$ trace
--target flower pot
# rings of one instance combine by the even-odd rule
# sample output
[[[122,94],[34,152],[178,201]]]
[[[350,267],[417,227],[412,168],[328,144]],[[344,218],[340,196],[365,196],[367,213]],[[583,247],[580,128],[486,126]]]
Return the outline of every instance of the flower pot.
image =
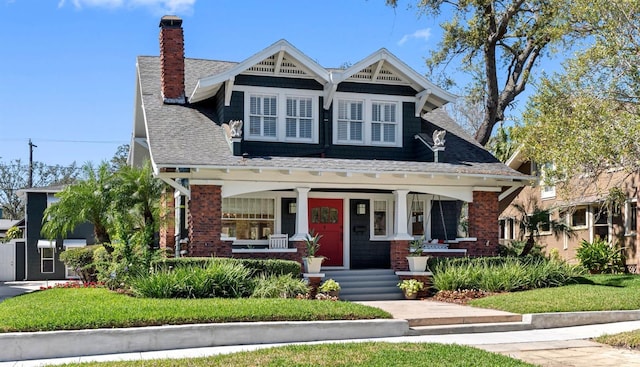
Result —
[[[412,300],[416,300],[418,295],[417,293],[413,293],[403,292],[405,297],[405,299]]]
[[[320,273],[321,267],[321,265],[324,259],[323,257],[305,257],[303,259],[305,267],[305,273]]]
[[[427,256],[408,256],[407,259],[409,266],[409,271],[414,272],[422,272],[426,271],[427,263],[429,257]]]

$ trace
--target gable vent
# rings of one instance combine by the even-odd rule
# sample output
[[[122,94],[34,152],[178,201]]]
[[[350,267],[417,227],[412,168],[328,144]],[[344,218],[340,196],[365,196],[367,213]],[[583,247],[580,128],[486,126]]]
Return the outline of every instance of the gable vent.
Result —
[[[253,66],[247,69],[246,71],[261,74],[266,74],[275,75],[276,71],[276,55],[272,55]],[[279,71],[278,75],[288,75],[305,76],[309,74],[297,65],[296,63],[286,57],[283,57],[281,62]]]

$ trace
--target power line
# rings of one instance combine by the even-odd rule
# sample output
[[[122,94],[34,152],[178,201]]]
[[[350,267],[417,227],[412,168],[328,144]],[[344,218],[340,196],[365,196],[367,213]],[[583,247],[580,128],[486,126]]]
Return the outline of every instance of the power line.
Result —
[[[53,139],[38,139],[34,138],[33,140],[38,141],[39,143],[43,142],[56,143],[85,143],[106,144],[126,144],[130,141],[120,140],[75,140]],[[28,139],[6,138],[0,138],[0,141],[9,142],[9,141],[18,142],[22,142],[30,140]]]

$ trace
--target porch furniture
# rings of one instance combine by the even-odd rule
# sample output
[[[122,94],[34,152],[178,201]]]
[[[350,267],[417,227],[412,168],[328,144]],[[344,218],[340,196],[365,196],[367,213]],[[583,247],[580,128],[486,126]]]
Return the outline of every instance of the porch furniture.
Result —
[[[273,234],[269,235],[269,249],[284,249],[288,248],[288,234]]]

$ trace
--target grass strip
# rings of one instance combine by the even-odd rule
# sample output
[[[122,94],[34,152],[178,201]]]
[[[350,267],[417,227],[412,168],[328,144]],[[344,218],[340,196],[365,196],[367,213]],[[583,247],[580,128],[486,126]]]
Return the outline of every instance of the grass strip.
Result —
[[[598,342],[616,347],[630,349],[640,350],[640,330],[635,330],[633,331],[625,332],[612,335],[604,335],[594,339]]]
[[[319,301],[292,299],[255,299],[251,298],[231,299],[164,299],[136,298],[112,292],[103,288],[84,288],[72,289],[55,288],[23,295],[3,301],[0,305],[0,332],[36,331],[68,330],[125,327],[134,327],[173,324],[213,323],[226,322],[289,321],[344,320],[391,318],[389,313],[376,308],[348,302]]]
[[[518,313],[572,312],[583,311],[634,310],[640,309],[640,276],[634,275],[594,275],[578,279],[581,284],[577,284],[554,288],[548,288],[503,294],[470,301],[470,305],[478,307],[489,308]]]
[[[228,367],[243,366],[353,366],[382,367],[394,366],[455,367],[467,366],[482,367],[521,367],[533,365],[501,355],[466,346],[425,343],[385,343],[369,342],[367,343],[356,343],[309,345],[293,345],[203,358],[185,359],[174,359],[71,364],[66,366],[156,366],[164,367],[171,366],[224,366]]]

